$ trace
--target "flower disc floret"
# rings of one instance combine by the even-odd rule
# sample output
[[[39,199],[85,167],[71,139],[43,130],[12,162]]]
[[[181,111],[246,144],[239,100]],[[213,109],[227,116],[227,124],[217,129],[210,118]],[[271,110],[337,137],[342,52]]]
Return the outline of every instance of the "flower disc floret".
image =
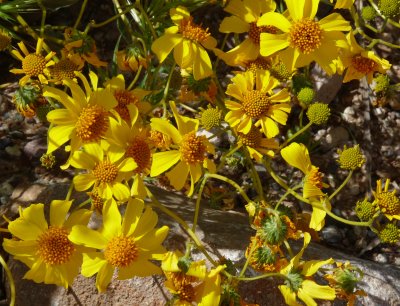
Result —
[[[179,29],[182,34],[183,37],[199,43],[200,43],[207,39],[210,35],[208,31],[208,29],[204,29],[200,26],[193,22],[193,17],[189,17],[189,18],[184,19],[180,22]]]
[[[375,9],[371,6],[364,6],[361,12],[362,18],[367,21],[370,21],[376,17],[376,13]]]
[[[221,111],[216,108],[208,108],[202,112],[201,119],[201,123],[204,127],[205,129],[210,130],[211,128],[219,126],[221,123],[222,118],[222,114]]]
[[[396,225],[392,223],[389,223],[385,225],[385,226],[379,233],[379,237],[382,242],[387,243],[397,243],[400,239],[400,230]]]
[[[149,167],[151,160],[151,151],[149,146],[147,142],[141,137],[135,137],[131,142],[127,148],[126,151],[126,156],[131,157],[133,158],[137,165],[137,168],[134,170],[139,173],[143,172],[145,169]]]
[[[61,59],[61,60],[51,67],[50,72],[52,77],[56,79],[57,81],[62,82],[63,79],[74,79],[75,77],[75,71],[79,70],[79,66],[70,60],[66,58],[65,59]]]
[[[2,51],[6,49],[10,46],[11,42],[11,36],[6,32],[2,29],[0,29],[0,51]]]
[[[248,134],[240,133],[238,133],[240,139],[244,145],[249,146],[255,148],[260,146],[262,137],[262,134],[258,128],[256,128],[253,126]]]
[[[114,92],[114,96],[119,104],[115,107],[115,109],[121,117],[123,119],[127,121],[129,121],[130,117],[128,108],[126,107],[130,104],[137,106],[139,102],[139,99],[128,90],[115,90]]]
[[[304,54],[308,54],[319,48],[321,44],[323,37],[323,31],[320,26],[318,22],[308,19],[304,19],[296,22],[292,25],[290,29],[289,36],[290,43],[292,47],[297,49]]]
[[[320,172],[318,167],[313,166],[309,173],[307,174],[306,178],[307,182],[311,183],[311,184],[319,189],[321,189],[323,188],[323,184],[322,180],[323,178],[323,174]]]
[[[395,191],[390,192],[386,191],[382,191],[384,192],[379,193],[376,195],[376,199],[380,208],[381,211],[386,214],[394,216],[395,215],[400,215],[400,199],[396,196]]]
[[[22,68],[25,74],[29,76],[38,76],[43,73],[47,62],[45,58],[41,55],[33,53],[32,53],[30,54],[29,54],[23,59],[22,64]]]
[[[248,116],[254,119],[258,119],[263,116],[267,113],[271,105],[271,103],[269,97],[264,93],[260,91],[256,90],[251,90],[246,93],[243,100],[242,109]]]
[[[138,258],[139,250],[135,243],[133,239],[123,236],[118,236],[111,239],[108,243],[104,251],[104,256],[107,261],[114,267],[123,268],[129,266],[132,262]]]
[[[381,92],[385,92],[389,89],[390,83],[390,78],[388,75],[384,74],[378,74],[374,79],[375,82],[374,91],[378,93]]]
[[[276,27],[270,25],[264,26],[257,26],[256,22],[252,22],[251,24],[250,22],[250,28],[248,34],[250,38],[254,43],[254,44],[259,45],[260,43],[260,34],[263,33],[267,33],[276,34],[278,30]]]
[[[325,124],[328,120],[330,115],[330,110],[328,105],[323,103],[313,103],[309,108],[307,112],[307,116],[310,121],[314,124],[319,125]]]
[[[346,148],[346,146],[345,146],[343,151],[340,150],[338,151],[339,155],[338,164],[339,162],[341,169],[354,170],[359,168],[365,163],[365,159],[362,154],[358,145],[355,146],[351,148]]]
[[[181,147],[180,149],[182,154],[182,158],[186,163],[191,164],[201,163],[204,161],[206,152],[206,146],[204,143],[204,136],[196,136],[194,132],[189,133],[184,135],[182,141]]]
[[[92,171],[97,181],[105,183],[110,183],[114,181],[117,178],[118,174],[118,170],[117,166],[108,161],[101,161],[96,165]]]
[[[302,103],[306,105],[310,105],[312,102],[315,96],[315,92],[312,88],[308,87],[304,87],[298,92],[297,97],[297,98],[301,104]]]
[[[109,121],[108,114],[101,106],[97,105],[89,105],[84,107],[80,114],[75,126],[77,136],[84,142],[95,142],[99,141],[101,137],[105,134],[107,130],[109,125]]]
[[[362,55],[356,55],[351,58],[352,65],[356,70],[363,74],[367,74],[377,70],[378,68],[378,64],[373,60],[369,58],[361,56]]]
[[[73,254],[75,250],[75,246],[68,238],[68,232],[63,228],[53,227],[49,227],[47,231],[46,231],[40,235],[37,241],[38,245],[38,253],[40,257],[46,264],[55,265],[60,265],[68,262]]]

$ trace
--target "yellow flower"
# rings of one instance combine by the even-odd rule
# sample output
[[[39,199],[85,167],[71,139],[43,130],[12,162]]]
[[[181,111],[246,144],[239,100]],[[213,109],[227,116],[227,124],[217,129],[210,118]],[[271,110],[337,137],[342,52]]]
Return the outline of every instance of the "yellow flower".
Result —
[[[42,38],[38,38],[36,48],[36,53],[30,53],[22,41],[17,44],[22,52],[22,54],[17,50],[12,50],[11,53],[18,59],[22,62],[22,69],[11,69],[10,72],[17,74],[25,74],[25,76],[20,79],[19,84],[22,85],[26,84],[31,78],[38,78],[41,83],[46,84],[48,82],[46,77],[49,76],[49,72],[48,67],[55,64],[51,59],[55,54],[55,52],[50,52],[45,56],[41,55],[44,43]]]
[[[122,181],[127,180],[133,175],[133,170],[138,166],[131,157],[124,158],[123,154],[112,151],[104,152],[101,146],[96,143],[83,145],[83,151],[77,151],[73,154],[70,162],[72,166],[78,169],[87,169],[89,173],[79,174],[72,179],[76,190],[81,191],[87,190],[94,185],[99,194],[103,198],[108,199],[113,196],[118,200],[124,201],[128,199],[130,195],[129,189]]]
[[[318,284],[312,280],[312,276],[317,272],[319,268],[327,264],[331,264],[334,262],[332,258],[322,261],[313,260],[304,262],[299,262],[305,249],[308,245],[311,239],[310,234],[306,232],[304,235],[304,242],[303,247],[299,253],[294,257],[293,257],[288,265],[279,272],[286,276],[285,284],[278,286],[288,306],[295,306],[301,305],[297,302],[297,297],[301,300],[308,306],[318,306],[314,299],[335,300],[335,289],[328,286],[323,286]]]
[[[32,204],[25,209],[20,208],[20,217],[9,223],[8,228],[10,232],[16,239],[4,239],[3,248],[16,259],[26,264],[30,269],[24,276],[25,279],[30,279],[38,283],[43,282],[47,284],[55,284],[67,288],[78,274],[82,261],[82,253],[86,249],[73,243],[67,238],[72,226],[77,225],[86,226],[91,215],[91,211],[85,209],[81,209],[73,212],[66,218],[71,205],[72,201],[53,200],[50,204],[50,224],[47,223],[44,214],[44,204]]]
[[[121,117],[123,119],[128,122],[131,120],[128,109],[128,105],[132,105],[139,110],[140,113],[144,115],[151,111],[152,105],[148,102],[143,100],[144,97],[150,93],[150,91],[147,91],[140,88],[136,88],[132,90],[126,89],[125,84],[125,80],[123,75],[119,74],[118,76],[114,77],[108,81],[104,85],[106,90],[109,90],[113,95],[119,104],[114,108]]]
[[[380,179],[377,182],[376,192],[373,192],[375,198],[375,202],[379,207],[380,211],[390,220],[396,219],[400,221],[400,199],[396,195],[396,189],[391,192],[387,191],[389,190],[390,180],[386,178],[384,189],[382,189],[382,183]]]
[[[144,202],[136,199],[131,199],[128,203],[124,216],[122,217],[115,202],[106,204],[103,209],[103,227],[96,231],[80,225],[73,227],[69,237],[70,240],[77,244],[96,249],[101,251],[96,251],[88,252],[83,255],[83,263],[81,272],[83,276],[90,277],[97,273],[96,282],[96,286],[99,292],[105,292],[111,280],[115,269],[118,269],[118,279],[123,280],[138,276],[143,277],[161,273],[161,269],[148,260],[157,259],[161,259],[163,255],[166,251],[161,244],[169,233],[167,225],[157,229],[154,228],[158,220],[157,214],[153,212],[151,207],[146,207],[144,211]]]
[[[303,144],[296,143],[294,142],[282,149],[281,154],[284,160],[290,165],[302,171],[305,175],[303,187],[303,198],[312,200],[320,198],[326,195],[320,190],[324,187],[328,187],[322,182],[323,174],[319,170],[319,168],[312,165],[308,150]],[[326,215],[325,211],[319,208],[313,207],[313,211],[310,223],[310,227],[316,230],[320,230],[324,224],[324,219]],[[328,202],[328,209],[330,205]]]
[[[345,83],[355,79],[360,79],[365,76],[370,84],[372,83],[373,77],[374,72],[379,72],[385,74],[388,69],[390,69],[391,65],[386,59],[382,59],[375,55],[374,51],[368,51],[362,48],[357,42],[355,38],[353,33],[350,32],[346,37],[348,44],[343,44],[343,48],[340,54],[340,66],[342,70],[347,69],[344,76],[343,82]]]
[[[230,66],[243,65],[249,61],[256,60],[260,53],[260,33],[277,33],[278,29],[273,26],[258,26],[257,23],[261,15],[267,12],[273,12],[276,8],[276,2],[269,0],[255,1],[231,0],[224,10],[234,16],[225,17],[220,26],[219,31],[223,33],[247,33],[248,35],[246,39],[237,46],[226,53],[219,50],[215,50],[215,53],[224,60]]]
[[[259,26],[273,25],[283,32],[278,34],[262,33],[260,37],[260,53],[264,56],[268,56],[277,52],[285,65],[291,69],[305,66],[315,60],[327,73],[334,73],[336,69],[332,61],[337,57],[337,41],[346,39],[341,31],[349,31],[351,27],[348,21],[344,20],[343,17],[336,13],[331,14],[318,21],[314,20],[319,4],[319,0],[285,0],[288,10],[288,18],[281,14],[273,12],[268,12],[261,17],[257,24]]]
[[[117,102],[111,92],[103,89],[97,88],[98,78],[95,73],[91,72],[89,74],[94,91],[92,91],[87,80],[81,73],[77,73],[85,88],[85,92],[74,82],[70,79],[66,79],[62,82],[71,90],[72,96],[70,96],[63,91],[52,87],[45,87],[43,91],[43,96],[53,98],[62,104],[66,108],[57,109],[48,113],[47,120],[54,125],[49,129],[48,138],[48,146],[47,153],[51,153],[71,139],[70,148],[71,154],[81,147],[83,144],[99,142],[105,134],[109,127],[109,110],[117,106]],[[64,169],[68,167],[68,161],[62,168]]]
[[[136,72],[139,68],[141,66],[142,66],[147,69],[147,63],[146,59],[142,57],[140,53],[135,51],[134,49],[131,53],[130,50],[121,50],[116,52],[116,57],[118,68],[122,71]]]
[[[50,72],[51,79],[49,79],[49,82],[53,82],[56,84],[62,84],[63,79],[75,79],[75,72],[81,71],[84,65],[84,62],[78,54],[71,55],[66,53],[65,50],[61,50],[62,58],[55,63],[54,65],[49,68]]]
[[[107,62],[101,61],[98,57],[96,52],[96,48],[95,41],[91,37],[84,33],[77,30],[71,28],[67,28],[64,33],[65,43],[64,47],[68,54],[72,56],[79,55],[81,59],[96,67],[107,66]]]
[[[190,262],[185,273],[178,265],[181,254],[177,252],[168,252],[164,257],[162,261],[161,267],[167,279],[165,282],[165,286],[175,295],[174,305],[186,306],[190,306],[194,304],[201,306],[211,306],[218,305],[219,303],[221,291],[221,278],[220,273],[226,266],[219,266],[213,269],[208,272],[204,261]]]
[[[244,134],[248,134],[253,126],[260,126],[267,138],[271,138],[275,136],[279,133],[277,122],[285,126],[290,109],[290,105],[283,102],[289,102],[290,98],[286,89],[275,92],[272,90],[280,84],[279,81],[271,77],[269,71],[258,70],[255,75],[250,71],[239,74],[232,78],[233,84],[229,84],[226,93],[240,101],[240,103],[229,100],[224,101],[229,111],[224,118],[236,131]]]
[[[241,133],[238,133],[239,139],[239,146],[244,145],[248,151],[251,157],[257,161],[257,162],[261,162],[264,155],[272,158],[274,155],[273,149],[278,149],[279,145],[276,139],[263,137],[263,136],[259,129],[253,126],[249,133],[245,134]]]
[[[182,69],[192,68],[194,77],[197,80],[208,77],[213,74],[211,63],[209,56],[204,48],[213,50],[218,42],[209,34],[208,29],[204,29],[200,26],[194,23],[192,18],[188,10],[181,6],[176,7],[178,8],[172,8],[170,11],[171,18],[175,25],[166,29],[164,35],[155,40],[152,46],[152,51],[156,54],[159,59],[160,63],[162,63],[174,48],[174,53],[173,53],[175,61]]]
[[[129,157],[133,159],[137,165],[137,167],[134,171],[133,184],[132,183],[131,194],[133,196],[137,196],[144,199],[147,194],[144,185],[143,178],[149,174],[152,161],[152,143],[148,136],[149,132],[148,129],[137,122],[138,116],[138,109],[132,105],[128,105],[129,112],[131,120],[128,125],[127,121],[110,118],[110,129],[107,135],[107,141],[111,146],[113,151],[120,152],[126,156],[124,157]]]
[[[177,130],[172,124],[165,120],[158,118],[152,118],[151,123],[152,129],[168,135],[171,139],[176,149],[153,154],[153,161],[150,174],[153,178],[166,171],[176,164],[174,168],[166,174],[171,184],[175,189],[179,190],[183,188],[189,175],[191,183],[187,194],[191,196],[194,190],[194,185],[201,177],[203,168],[207,168],[211,172],[215,172],[215,166],[213,162],[207,158],[207,153],[214,154],[214,148],[208,141],[205,136],[196,136],[199,125],[199,120],[186,117],[179,115],[174,102],[172,100],[170,103],[178,128]]]

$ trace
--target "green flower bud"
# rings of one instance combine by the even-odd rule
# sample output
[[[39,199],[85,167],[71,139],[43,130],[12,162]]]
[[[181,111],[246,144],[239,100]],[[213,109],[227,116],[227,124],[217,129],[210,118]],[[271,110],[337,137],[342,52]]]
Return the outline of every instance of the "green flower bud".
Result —
[[[281,62],[278,63],[273,65],[270,69],[270,71],[271,75],[280,81],[284,81],[288,80],[292,77],[292,73],[287,69],[286,65]]]
[[[385,17],[392,18],[397,16],[400,12],[400,2],[397,0],[379,0],[378,5],[378,7],[380,11]]]
[[[328,105],[323,103],[315,103],[311,105],[310,106],[307,112],[307,116],[310,121],[314,124],[318,125],[322,125],[326,123],[328,121],[330,114],[330,110]]]
[[[380,240],[384,243],[393,243],[391,244],[397,243],[400,239],[400,230],[396,225],[392,223],[387,223],[384,228],[379,232],[379,236]]]
[[[375,205],[367,200],[367,199],[362,200],[364,201],[358,201],[356,204],[355,211],[358,218],[362,221],[366,222],[370,220],[375,214],[377,210]]]
[[[350,170],[354,170],[361,167],[365,162],[366,161],[360,150],[358,145],[355,146],[351,148],[347,148],[345,145],[343,151],[339,150],[338,149],[339,158],[337,161],[342,169]]]
[[[375,85],[374,89],[376,93],[385,92],[389,89],[390,83],[390,79],[388,75],[384,74],[379,74],[374,78],[375,84]]]
[[[266,241],[268,244],[277,245],[281,244],[285,238],[288,230],[287,227],[286,223],[281,220],[280,218],[274,217],[270,217],[264,222],[260,230],[261,231],[260,235],[262,239]]]
[[[298,101],[299,101],[301,106],[305,105],[305,108],[309,105],[311,104],[315,97],[315,92],[312,88],[308,87],[304,87],[298,92],[297,97]]]
[[[263,247],[258,248],[255,253],[255,258],[257,259],[257,263],[261,265],[266,264],[272,264],[276,262],[277,258],[276,254],[270,247],[266,246],[261,246]]]
[[[361,13],[363,19],[367,21],[370,21],[375,18],[377,14],[376,13],[375,9],[371,6],[364,6]]]

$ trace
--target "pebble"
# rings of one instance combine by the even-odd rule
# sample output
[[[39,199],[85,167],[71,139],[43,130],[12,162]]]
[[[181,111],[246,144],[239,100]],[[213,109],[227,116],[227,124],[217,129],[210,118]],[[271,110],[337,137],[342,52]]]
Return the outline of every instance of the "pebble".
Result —
[[[4,195],[8,196],[12,194],[13,193],[13,189],[14,189],[12,185],[10,183],[6,182],[5,182],[0,185],[0,195],[4,196]]]
[[[344,237],[343,234],[338,227],[333,225],[330,225],[325,227],[319,232],[324,240],[329,244],[333,245],[337,244],[341,244]]]
[[[15,146],[9,146],[5,148],[5,151],[11,156],[20,157],[21,155],[21,151],[19,146],[17,145],[13,145]]]
[[[387,263],[388,261],[387,255],[383,254],[379,253],[381,254],[374,254],[373,257],[375,262],[383,263]]]
[[[349,138],[349,134],[345,128],[340,126],[338,127],[336,127],[330,130],[326,136],[326,143],[330,145],[331,147],[335,147],[339,144],[348,140]]]

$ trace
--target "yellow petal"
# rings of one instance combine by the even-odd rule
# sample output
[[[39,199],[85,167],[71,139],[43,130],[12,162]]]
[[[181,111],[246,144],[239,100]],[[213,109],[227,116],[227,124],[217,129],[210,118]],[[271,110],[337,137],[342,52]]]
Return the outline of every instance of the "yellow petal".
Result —
[[[220,25],[219,30],[220,32],[225,33],[244,33],[249,31],[250,27],[250,25],[241,19],[236,16],[228,16],[230,17],[225,17]]]
[[[168,234],[169,229],[168,226],[162,226],[162,227],[156,230],[151,231],[145,235],[141,237],[141,239],[137,241],[138,246],[142,249],[148,251],[154,250],[160,247],[162,243],[165,239]]]
[[[64,223],[64,228],[70,229],[75,225],[82,225],[86,226],[87,225],[92,214],[92,211],[87,209],[81,209],[74,211],[70,214],[68,218]]]
[[[48,229],[48,225],[46,220],[44,216],[44,204],[31,204],[30,206],[22,210],[20,217],[13,221],[8,224],[8,230],[15,236],[22,240],[36,240],[42,233]]]
[[[73,113],[78,114],[80,113],[81,109],[82,108],[80,104],[68,95],[63,91],[54,87],[44,86],[43,92],[43,96],[46,97],[54,98],[55,99],[64,105],[65,108],[70,109]]]
[[[334,263],[334,260],[331,258],[323,261],[317,260],[313,260],[305,262],[303,266],[301,274],[305,276],[310,276],[316,273],[321,267],[325,265]]]
[[[107,260],[104,260],[104,256],[102,253],[98,252],[88,252],[83,254],[83,258],[82,271],[81,270],[82,275],[86,277],[90,277],[97,273],[103,266],[107,264]]]
[[[114,237],[115,237],[121,234],[122,222],[122,218],[120,212],[119,212],[117,203],[114,201],[113,201],[106,203],[108,204],[103,206],[103,226],[101,230],[101,234],[106,238],[104,239],[110,240]],[[129,197],[129,190],[127,187],[128,195]]]
[[[316,0],[285,0],[290,16],[294,21],[301,20],[303,17],[303,15],[305,4],[306,1],[314,1]],[[318,2],[320,1],[318,0],[316,1]]]
[[[273,54],[278,51],[282,50],[289,46],[288,34],[284,33],[285,34],[277,34],[261,33],[260,36],[260,54],[264,56],[269,56]]]
[[[248,10],[243,1],[239,0],[231,0],[225,8],[224,10],[229,13],[235,15],[247,23],[250,23],[255,21],[254,15]]]
[[[151,48],[153,52],[157,55],[158,59],[161,64],[166,58],[175,46],[182,41],[183,37],[179,34],[164,34],[164,35],[160,37],[154,41]]]
[[[286,17],[279,13],[273,12],[267,12],[258,19],[257,25],[260,26],[272,25],[279,29],[285,33],[289,32],[291,26],[292,26],[290,22],[288,21]]]
[[[15,255],[26,255],[31,256],[37,252],[37,241],[35,240],[29,240],[25,241],[23,240],[18,241],[13,239],[4,239],[2,244],[5,251],[10,254]]]
[[[341,15],[337,13],[333,13],[325,17],[318,22],[322,29],[327,32],[332,31],[349,31],[351,28],[349,22],[344,19]]]
[[[59,126],[54,126],[49,129],[48,134],[48,145],[47,154],[52,152],[64,144],[70,139],[75,127],[74,125],[61,125]]]
[[[146,277],[144,276],[156,275],[161,274],[162,271],[159,267],[152,263],[147,260],[143,260],[139,258],[132,263],[132,264],[125,268],[120,268],[118,274],[118,279],[121,280],[132,278],[133,276]]]
[[[133,233],[133,235],[136,239],[140,240],[141,237],[152,230],[156,225],[158,221],[158,215],[153,211],[151,207],[146,207],[145,211],[144,211],[139,220]]]
[[[284,285],[283,285],[278,286],[278,287],[282,294],[285,300],[285,303],[290,306],[302,306],[296,300],[296,294],[288,287]]]
[[[311,163],[309,155],[308,150],[303,144],[295,143],[295,142],[287,146],[281,150],[281,154],[282,156],[288,164],[299,169],[304,173],[306,174],[309,170],[311,167]]]
[[[151,121],[151,126],[154,130],[158,131],[167,135],[172,139],[175,144],[179,144],[182,140],[182,138],[179,132],[169,121],[159,118],[152,118]]]
[[[50,225],[57,227],[62,227],[65,221],[68,212],[71,206],[72,202],[73,201],[57,200],[53,200],[50,204]]]
[[[335,295],[335,289],[328,286],[323,286],[319,285],[313,281],[309,280],[304,280],[302,284],[301,288],[298,293],[299,298],[303,300],[304,301],[305,300],[301,297],[307,296],[318,299],[330,300],[334,300],[336,296]]]
[[[320,0],[306,0],[304,3],[303,18],[308,18],[312,20],[313,20],[317,12]]]
[[[113,267],[109,264],[106,261],[106,264],[101,267],[97,275],[96,280],[96,288],[97,288],[99,292],[106,292],[108,286],[111,281],[114,271],[114,267]]]
[[[179,161],[181,157],[181,153],[177,150],[173,150],[173,151],[160,152],[156,153],[153,155],[153,159],[151,167],[150,176],[154,177],[166,171]]]
[[[73,183],[77,191],[82,191],[87,190],[95,183],[96,179],[92,174],[78,174],[80,175],[76,175],[73,179]]]
[[[130,192],[129,188],[125,185],[119,182],[113,183],[111,187],[113,196],[119,201],[126,201],[130,196]]]
[[[189,67],[193,64],[193,58],[195,54],[193,52],[192,43],[191,41],[187,39],[183,39],[182,42],[176,45],[173,55],[176,62],[181,68],[185,69]]]
[[[187,177],[189,173],[189,169],[188,165],[184,162],[180,161],[172,170],[166,173],[171,185],[177,190],[181,190],[184,186],[187,179]]]
[[[324,210],[317,208],[313,207],[313,209],[310,221],[309,227],[317,231],[320,231],[323,227],[325,223],[325,219],[326,213]]]
[[[194,131],[197,131],[198,129],[199,124],[199,120],[180,115],[177,110],[176,105],[174,101],[170,101],[170,106],[175,118],[178,128],[179,131],[181,135],[184,135]]]
[[[101,250],[105,248],[107,244],[107,240],[98,232],[88,228],[85,226],[81,225],[77,225],[73,227],[72,228],[70,234],[68,235],[68,239],[74,243],[79,245],[83,245],[87,247],[95,248]]]
[[[199,80],[210,76],[213,74],[212,68],[211,61],[207,52],[203,47],[198,46],[194,45],[193,48],[197,47],[197,52],[195,51],[193,52],[197,53],[194,60],[193,69],[193,75],[195,80]]]
[[[46,117],[49,122],[54,124],[57,125],[75,125],[76,121],[78,117],[74,113],[67,109],[56,109],[49,112]]]
[[[126,209],[122,223],[122,227],[121,231],[124,235],[128,237],[131,236],[134,232],[139,221],[144,207],[144,203],[142,200],[136,199],[130,199],[127,205]]]

